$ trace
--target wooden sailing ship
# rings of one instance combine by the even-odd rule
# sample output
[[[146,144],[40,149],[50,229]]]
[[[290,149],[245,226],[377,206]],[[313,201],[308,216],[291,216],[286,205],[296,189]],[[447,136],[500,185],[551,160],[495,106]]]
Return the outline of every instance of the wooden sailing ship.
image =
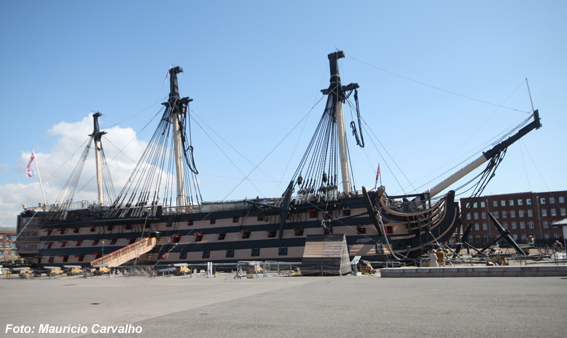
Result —
[[[247,260],[302,262],[307,235],[344,235],[350,257],[359,256],[366,260],[410,260],[420,256],[429,245],[446,242],[461,224],[461,213],[452,190],[433,203],[433,198],[471,171],[486,162],[488,175],[496,167],[507,147],[530,131],[541,127],[537,110],[531,123],[431,189],[415,195],[389,196],[383,188],[354,190],[352,182],[342,104],[353,94],[358,107],[357,84],[342,85],[337,60],[344,57],[343,51],[329,54],[330,70],[330,85],[321,92],[327,96],[327,103],[313,137],[287,188],[280,197],[274,198],[211,203],[203,202],[196,178],[198,174],[193,157],[189,125],[191,99],[179,95],[177,76],[183,70],[179,67],[170,69],[170,94],[158,127],[126,185],[117,196],[104,196],[105,182],[104,156],[98,124],[99,114],[94,114],[94,129],[90,137],[96,153],[98,192],[98,201],[84,205],[76,205],[74,188],[81,170],[75,170],[57,203],[39,208],[28,208],[18,216],[18,254],[37,265],[94,264],[110,264],[203,263],[207,262],[228,263]]]

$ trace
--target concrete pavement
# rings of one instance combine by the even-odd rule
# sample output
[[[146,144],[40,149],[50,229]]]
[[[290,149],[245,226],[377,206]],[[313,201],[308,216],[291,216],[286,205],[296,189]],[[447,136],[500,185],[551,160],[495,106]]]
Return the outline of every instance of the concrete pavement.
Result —
[[[360,337],[375,336],[398,337],[473,337],[486,336],[509,337],[565,337],[567,330],[565,308],[567,292],[567,277],[472,278],[382,278],[375,276],[345,277],[303,277],[239,279],[217,277],[212,279],[175,277],[163,278],[133,277],[55,279],[49,280],[0,280],[1,301],[0,328],[7,337],[227,337],[333,337],[337,336]],[[84,328],[87,334],[39,334],[39,327],[46,324],[60,328],[69,327]],[[118,328],[127,325],[141,329],[141,333],[123,334],[102,334],[100,328]],[[35,328],[34,334],[6,333],[7,324]]]

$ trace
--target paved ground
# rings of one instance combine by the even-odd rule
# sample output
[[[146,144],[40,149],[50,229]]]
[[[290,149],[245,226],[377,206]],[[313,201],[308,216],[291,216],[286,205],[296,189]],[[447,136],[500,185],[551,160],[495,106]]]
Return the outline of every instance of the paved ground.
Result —
[[[567,278],[558,277],[478,278],[410,278],[390,279],[373,276],[350,277],[302,277],[245,279],[237,280],[230,278],[166,278],[120,277],[110,278],[35,280],[0,280],[0,329],[4,337],[73,337],[82,334],[39,334],[40,325],[86,327],[89,337],[307,337],[363,337],[372,336],[395,337],[565,337],[567,330],[565,307],[567,303]],[[128,324],[141,328],[142,332],[137,334],[96,334],[91,330],[111,326],[122,326]],[[6,334],[8,324],[28,326],[34,330],[33,334],[14,334],[12,330]]]

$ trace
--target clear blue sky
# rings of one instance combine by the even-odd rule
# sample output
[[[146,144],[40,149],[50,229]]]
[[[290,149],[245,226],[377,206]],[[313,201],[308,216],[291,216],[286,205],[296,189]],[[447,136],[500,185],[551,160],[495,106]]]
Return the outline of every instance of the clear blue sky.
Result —
[[[194,125],[194,147],[204,200],[213,200],[279,196],[291,176],[323,109],[320,103],[304,122],[292,130],[321,97],[320,90],[328,86],[328,53],[341,49],[348,55],[340,64],[343,83],[358,82],[362,117],[394,160],[377,151],[367,129],[365,150],[356,149],[351,142],[357,186],[373,186],[377,162],[382,164],[383,183],[390,194],[421,192],[438,181],[434,178],[466,158],[487,149],[496,136],[528,117],[531,106],[525,82],[528,77],[535,106],[541,113],[543,128],[527,136],[522,142],[513,146],[485,193],[567,190],[565,172],[567,58],[567,1],[295,1],[277,2],[255,1],[0,1],[0,111],[2,118],[0,137],[0,225],[13,225],[22,203],[38,203],[37,179],[24,177],[26,161],[32,148],[38,153],[48,201],[53,201],[72,164],[60,166],[87,136],[91,122],[87,117],[92,110],[105,114],[100,123],[111,143],[143,146],[153,131],[155,121],[142,134],[138,133],[155,114],[169,89],[163,82],[169,65],[179,65],[186,71],[180,75],[180,93],[194,99],[191,106],[197,117],[215,131],[203,126],[207,134]],[[269,177],[256,171],[251,177],[255,184],[243,183],[233,190],[253,167],[259,163]],[[116,177],[127,177],[132,160],[115,158],[125,164]],[[235,155],[228,143],[246,158]],[[138,157],[139,151],[129,151],[130,157]],[[276,150],[264,159],[283,140]]]

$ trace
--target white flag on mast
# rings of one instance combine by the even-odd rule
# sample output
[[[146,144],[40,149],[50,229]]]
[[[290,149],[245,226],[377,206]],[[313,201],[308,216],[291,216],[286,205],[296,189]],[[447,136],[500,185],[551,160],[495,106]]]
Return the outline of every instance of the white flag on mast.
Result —
[[[30,161],[27,166],[27,176],[30,177],[36,175],[36,166],[34,153],[32,152]]]

